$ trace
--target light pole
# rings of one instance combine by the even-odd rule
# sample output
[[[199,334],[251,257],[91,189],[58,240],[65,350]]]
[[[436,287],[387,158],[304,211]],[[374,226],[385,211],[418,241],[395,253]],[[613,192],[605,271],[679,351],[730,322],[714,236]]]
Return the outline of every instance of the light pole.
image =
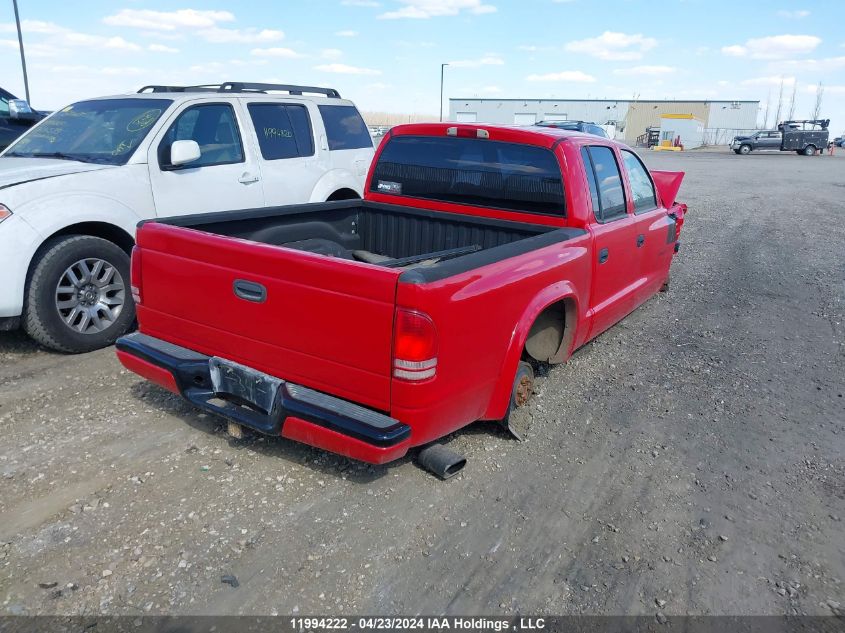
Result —
[[[17,4],[17,0],[12,0],[14,9],[18,37],[24,84],[27,102],[30,103],[30,97],[27,74],[23,41],[18,8]]]
[[[448,63],[441,63],[441,71],[440,94],[440,117],[439,119],[441,123],[443,120],[443,103],[444,81],[444,75],[445,67],[449,65]]]

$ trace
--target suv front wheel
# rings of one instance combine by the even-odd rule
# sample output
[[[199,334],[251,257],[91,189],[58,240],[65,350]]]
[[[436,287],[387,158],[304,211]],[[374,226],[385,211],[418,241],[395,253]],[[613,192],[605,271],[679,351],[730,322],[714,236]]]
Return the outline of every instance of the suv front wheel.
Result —
[[[739,149],[739,153],[745,155],[749,154],[752,150],[751,146],[747,144],[742,144]]]
[[[90,236],[59,236],[45,243],[28,279],[23,319],[24,328],[31,337],[44,346],[60,351],[74,353],[91,351],[111,344],[131,326],[135,318],[135,310],[129,287],[129,256],[115,244],[104,239]]]

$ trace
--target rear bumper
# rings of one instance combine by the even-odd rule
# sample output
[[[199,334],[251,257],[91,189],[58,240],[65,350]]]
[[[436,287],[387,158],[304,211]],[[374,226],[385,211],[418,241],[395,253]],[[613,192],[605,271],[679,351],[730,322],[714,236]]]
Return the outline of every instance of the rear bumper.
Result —
[[[220,399],[212,390],[208,356],[140,333],[134,333],[121,338],[116,342],[117,356],[124,367],[185,398],[198,407],[268,435],[278,435],[362,461],[381,464],[403,457],[409,448],[411,427],[383,414],[339,398],[285,381],[278,390],[271,411],[266,413],[246,408]]]

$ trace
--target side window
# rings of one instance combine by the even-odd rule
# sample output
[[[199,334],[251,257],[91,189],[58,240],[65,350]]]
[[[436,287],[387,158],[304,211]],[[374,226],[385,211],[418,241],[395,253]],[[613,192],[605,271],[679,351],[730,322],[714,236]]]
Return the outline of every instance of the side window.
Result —
[[[601,220],[601,211],[595,175],[588,149],[587,147],[581,147],[581,153],[586,173],[590,191],[593,211],[596,219]]]
[[[624,191],[621,180],[619,168],[612,149],[604,146],[589,146],[588,150],[591,160],[601,211],[597,218],[601,223],[621,218],[626,215],[626,207]]]
[[[654,185],[648,172],[637,155],[631,152],[622,150],[623,161],[629,178],[635,213],[640,213],[654,209],[657,207]]]
[[[10,116],[10,109],[8,104],[8,100],[0,96],[0,116]]]
[[[262,157],[267,160],[272,160],[314,155],[314,149],[312,133],[307,111],[304,106],[266,103],[254,103],[247,106],[256,132]]]
[[[330,150],[341,150],[365,148],[372,148],[372,139],[365,123],[355,106],[318,105],[325,126]]]
[[[200,147],[201,155],[199,159],[186,165],[186,169],[244,162],[244,154],[237,122],[232,107],[227,104],[209,104],[193,106],[182,112],[168,130],[159,146],[159,163],[163,168],[170,165],[170,145],[177,140],[195,140]]]

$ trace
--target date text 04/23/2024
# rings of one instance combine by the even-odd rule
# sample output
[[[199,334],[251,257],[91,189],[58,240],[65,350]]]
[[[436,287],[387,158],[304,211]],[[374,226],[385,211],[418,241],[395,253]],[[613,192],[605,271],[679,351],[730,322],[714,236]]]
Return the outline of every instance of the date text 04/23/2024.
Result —
[[[493,618],[452,616],[446,617],[361,617],[357,618],[335,617],[294,617],[290,619],[291,629],[295,631],[323,631],[355,629],[359,630],[420,631],[433,631],[454,630],[468,632],[481,632],[490,631],[498,633],[506,631],[537,631],[545,629],[545,619],[524,617],[516,618]]]

